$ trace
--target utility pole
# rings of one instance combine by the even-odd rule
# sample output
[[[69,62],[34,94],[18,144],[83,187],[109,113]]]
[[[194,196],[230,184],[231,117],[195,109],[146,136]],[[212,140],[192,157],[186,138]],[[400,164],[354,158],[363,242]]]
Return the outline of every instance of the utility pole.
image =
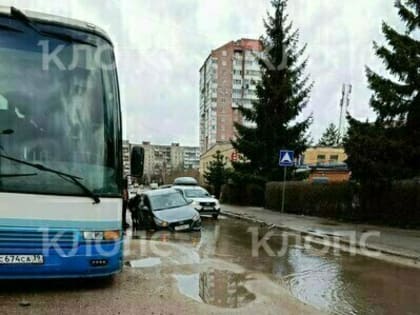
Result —
[[[344,136],[346,132],[346,115],[348,111],[350,105],[350,101],[352,90],[352,85],[350,84],[343,84],[342,89],[342,96],[340,100],[340,112],[338,130],[338,138],[340,143],[341,141]]]

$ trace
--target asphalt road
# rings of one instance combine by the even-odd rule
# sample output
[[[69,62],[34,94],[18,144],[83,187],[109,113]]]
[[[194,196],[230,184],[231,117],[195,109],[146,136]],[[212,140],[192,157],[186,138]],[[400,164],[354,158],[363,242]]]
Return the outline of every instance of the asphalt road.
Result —
[[[124,270],[111,281],[84,280],[36,281],[14,281],[0,282],[0,314],[254,314],[420,314],[420,273],[418,269],[412,269],[378,261],[373,259],[341,253],[328,253],[315,247],[309,248],[302,246],[297,238],[289,235],[285,236],[280,230],[272,230],[242,221],[223,217],[217,221],[205,218],[203,232],[185,233],[172,233],[165,231],[134,232],[128,231],[126,238]],[[257,242],[267,235],[267,242],[258,249]]]

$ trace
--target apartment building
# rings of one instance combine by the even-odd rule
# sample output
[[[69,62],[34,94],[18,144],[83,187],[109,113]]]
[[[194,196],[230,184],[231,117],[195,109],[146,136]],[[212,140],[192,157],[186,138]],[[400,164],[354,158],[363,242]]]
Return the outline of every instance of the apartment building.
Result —
[[[198,147],[182,147],[183,155],[183,165],[184,171],[192,169],[199,169],[200,165],[200,148]]]
[[[261,72],[259,60],[262,56],[263,47],[261,41],[253,39],[241,39],[236,41],[232,41],[212,51],[206,59],[200,70],[199,96],[200,116],[200,149],[202,154],[208,150],[218,142],[224,142],[234,138],[235,134],[234,122],[237,122],[245,124],[250,122],[244,121],[237,108],[241,105],[250,107],[253,101],[257,99],[256,92],[256,86],[261,80]]]
[[[169,145],[156,145],[146,141],[140,144],[130,144],[130,149],[135,146],[141,146],[144,150],[144,176],[149,182],[157,178],[165,182],[168,176],[175,172],[180,173],[191,170],[198,170],[200,161],[200,148],[191,146],[182,146],[178,143],[173,143]],[[126,167],[126,158],[124,158],[124,170]],[[129,155],[127,159],[129,160]]]

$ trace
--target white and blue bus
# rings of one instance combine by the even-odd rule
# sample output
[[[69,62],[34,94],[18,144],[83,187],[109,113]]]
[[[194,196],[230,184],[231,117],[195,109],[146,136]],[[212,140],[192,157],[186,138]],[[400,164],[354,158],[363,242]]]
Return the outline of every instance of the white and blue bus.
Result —
[[[11,8],[0,7],[0,279],[35,278],[104,277],[120,272],[122,266],[122,137],[119,92],[113,45],[106,33],[92,24],[74,20]]]

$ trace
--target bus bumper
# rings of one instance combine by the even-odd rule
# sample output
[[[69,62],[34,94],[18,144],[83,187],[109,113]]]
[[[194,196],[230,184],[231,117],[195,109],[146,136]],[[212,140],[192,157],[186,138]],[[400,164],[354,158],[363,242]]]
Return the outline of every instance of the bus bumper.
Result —
[[[59,278],[75,278],[98,277],[106,277],[112,275],[121,271],[123,258],[122,255],[122,240],[113,242],[93,244],[79,244],[76,248],[64,250],[52,248],[36,250],[32,248],[23,249],[0,248],[0,256],[5,255],[43,255],[43,264],[0,264],[0,279],[36,279]]]

